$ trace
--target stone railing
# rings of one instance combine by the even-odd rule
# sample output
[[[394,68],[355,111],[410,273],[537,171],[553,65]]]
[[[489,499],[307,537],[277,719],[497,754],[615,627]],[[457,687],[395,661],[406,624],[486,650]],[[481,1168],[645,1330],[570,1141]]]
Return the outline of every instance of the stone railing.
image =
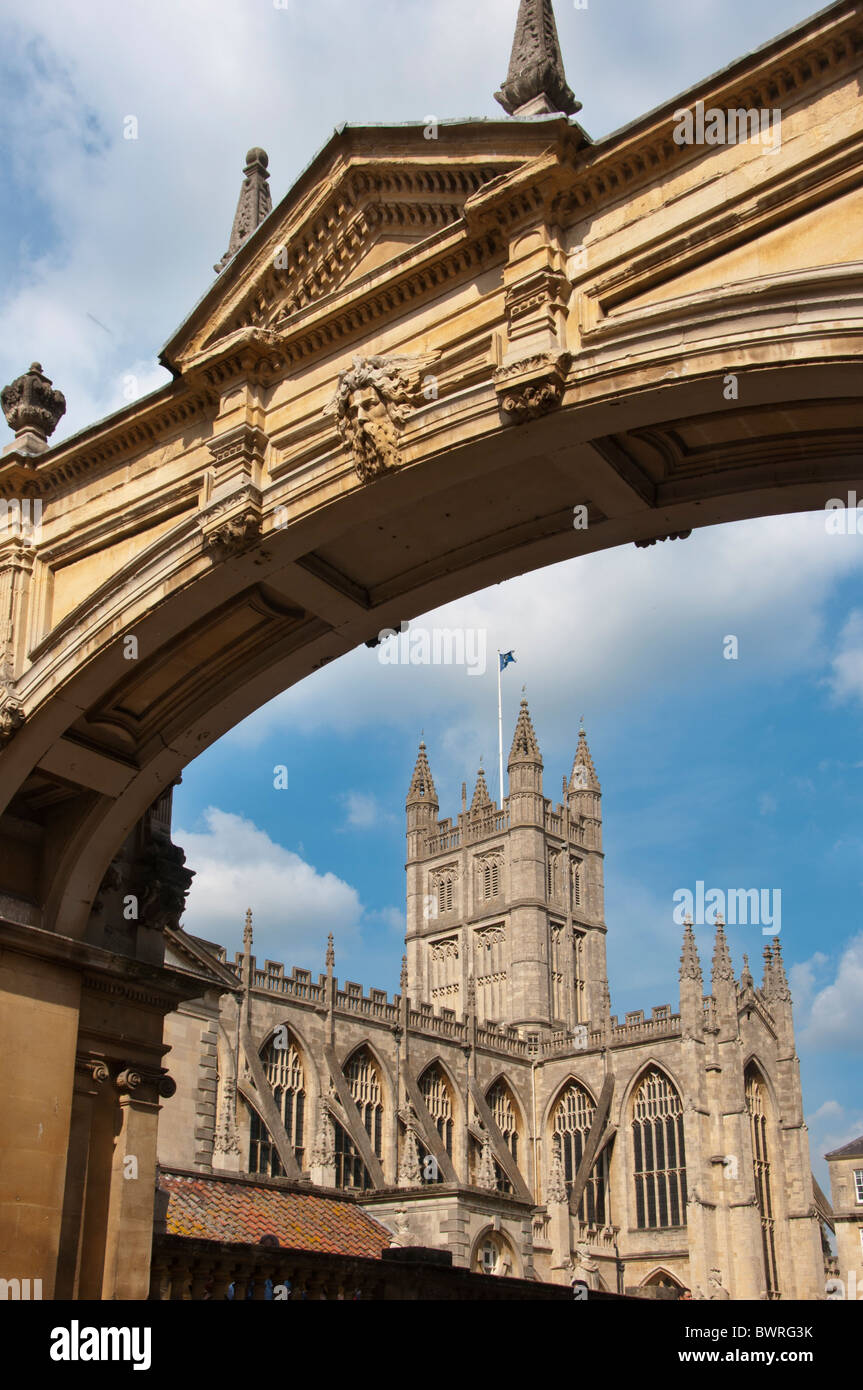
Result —
[[[305,999],[314,1002],[321,1002],[324,997],[323,984],[313,984],[306,971],[300,971],[291,976],[254,968],[252,976],[253,988],[266,990],[286,995],[293,998]]]
[[[474,842],[496,834],[507,829],[509,824],[509,816],[507,811],[500,811],[476,821],[469,821],[466,828],[467,832],[466,838],[468,842]]]
[[[383,1020],[390,1023],[398,1021],[399,1011],[398,1002],[389,1003],[385,992],[374,991],[367,997],[351,991],[338,990],[336,996],[336,1006],[338,1010]]]
[[[660,1038],[679,1036],[681,1031],[680,1015],[666,1012],[667,1006],[662,1006],[654,1010],[652,1019],[628,1015],[626,1023],[618,1024],[616,1018],[612,1018],[611,1047],[624,1046]]]
[[[461,830],[453,829],[435,836],[429,837],[426,842],[426,853],[430,854],[444,852],[461,847]]]
[[[434,1013],[431,1009],[415,1009],[411,1008],[409,1018],[409,1025],[412,1031],[425,1032],[457,1040],[464,1044],[467,1039],[467,1031],[465,1023],[454,1017],[449,1017]]]
[[[547,832],[563,837],[563,816],[546,809],[545,820],[545,828]]]
[[[535,1054],[535,1048],[528,1040],[495,1028],[478,1025],[476,1031],[477,1043],[481,1046],[497,1051],[503,1051],[512,1056],[529,1059]]]

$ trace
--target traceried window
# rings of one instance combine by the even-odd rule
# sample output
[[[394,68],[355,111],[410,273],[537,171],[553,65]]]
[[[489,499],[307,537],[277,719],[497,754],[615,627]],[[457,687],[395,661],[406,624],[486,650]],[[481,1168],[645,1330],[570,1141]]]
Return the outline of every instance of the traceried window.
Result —
[[[378,1158],[382,1157],[383,1104],[381,1081],[377,1066],[367,1048],[363,1048],[353,1055],[345,1069],[345,1075],[362,1122],[370,1140],[372,1149]],[[336,1122],[336,1185],[348,1188],[371,1188],[373,1184],[361,1156],[343,1127]]]
[[[452,1157],[453,1149],[453,1107],[450,1086],[442,1070],[437,1064],[432,1064],[423,1074],[419,1081],[419,1087],[428,1110],[448,1154]]]
[[[582,1159],[595,1112],[595,1105],[587,1091],[578,1083],[572,1080],[561,1094],[553,1113],[554,1140],[559,1145],[565,1180],[568,1188],[572,1187]],[[608,1172],[610,1143],[602,1151],[587,1181],[579,1205],[579,1220],[595,1226],[605,1226],[608,1222]]]
[[[449,1084],[442,1070],[437,1064],[432,1064],[423,1074],[419,1081],[419,1087],[430,1115],[447,1152],[452,1158],[453,1148],[453,1105]],[[427,1159],[434,1157],[421,1141],[417,1139],[420,1160],[424,1173],[424,1182],[444,1182],[444,1177],[437,1164],[427,1164]],[[427,1176],[430,1170],[436,1176]]]
[[[486,1094],[486,1101],[506,1146],[517,1163],[519,1156],[519,1141],[517,1111],[510,1089],[506,1082],[501,1077]],[[512,1186],[502,1167],[494,1160],[498,1191],[512,1192]]]
[[[453,892],[453,874],[445,874],[438,879],[437,884],[438,909],[440,913],[448,912],[452,910],[454,901]]]
[[[548,899],[555,899],[558,894],[558,881],[559,861],[560,857],[558,852],[550,851],[547,856],[546,869],[546,890]]]
[[[747,1071],[745,1081],[745,1100],[750,1122],[756,1196],[761,1223],[764,1274],[768,1298],[774,1300],[779,1298],[779,1288],[775,1238],[775,1222],[768,1135],[767,1102],[766,1088],[760,1075],[754,1067]]]
[[[571,869],[572,883],[572,902],[574,907],[581,907],[583,894],[582,889],[582,884],[583,866],[581,861],[573,861]]]
[[[298,1165],[302,1171],[304,1160],[305,1087],[302,1061],[294,1039],[284,1028],[280,1028],[261,1052],[261,1060],[289,1141],[294,1150]],[[249,1172],[281,1176],[283,1169],[269,1131],[254,1111],[251,1118]]]
[[[633,1102],[633,1130],[636,1219],[638,1230],[686,1225],[686,1174],[682,1108],[679,1096],[667,1077],[655,1067],[645,1074],[636,1091]]]
[[[854,1178],[856,1202],[858,1205],[863,1204],[863,1169],[854,1170]]]
[[[486,860],[483,866],[482,875],[482,889],[484,898],[489,899],[498,895],[500,890],[500,866],[497,860]]]

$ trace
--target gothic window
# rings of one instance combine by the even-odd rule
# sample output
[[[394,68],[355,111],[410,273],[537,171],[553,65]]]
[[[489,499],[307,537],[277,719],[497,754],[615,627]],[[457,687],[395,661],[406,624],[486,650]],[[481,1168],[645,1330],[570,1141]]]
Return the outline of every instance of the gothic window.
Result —
[[[572,865],[572,901],[574,907],[582,907],[582,865],[581,861],[574,861]]]
[[[458,935],[429,942],[429,979],[432,1001],[439,1007],[457,1008],[460,991],[461,969]]]
[[[558,893],[558,877],[559,853],[553,851],[548,853],[546,867],[547,873],[546,888],[547,896],[550,900],[556,898]]]
[[[437,1064],[433,1064],[423,1074],[419,1082],[419,1087],[428,1110],[448,1154],[452,1157],[453,1147],[453,1107],[450,1086],[442,1070]]]
[[[454,902],[453,891],[453,883],[454,877],[451,873],[440,875],[437,881],[437,886],[438,908],[439,913],[444,913],[452,910]]]
[[[489,899],[498,895],[500,890],[500,866],[498,860],[486,860],[483,865],[482,874],[482,890],[484,899]]]
[[[474,971],[478,1017],[486,1022],[497,1021],[505,1016],[507,987],[506,944],[506,933],[504,925],[496,925],[478,929],[474,934]]]
[[[751,1067],[746,1074],[745,1099],[750,1122],[756,1197],[760,1215],[765,1280],[768,1297],[776,1300],[779,1296],[779,1289],[775,1237],[775,1223],[767,1129],[767,1106],[766,1089],[761,1078],[755,1069]]]
[[[572,1187],[582,1159],[595,1112],[595,1105],[589,1094],[579,1083],[572,1081],[564,1089],[553,1112],[554,1143],[559,1144],[565,1180],[568,1188]],[[579,1220],[595,1226],[608,1225],[609,1163],[610,1143],[602,1151],[587,1181],[580,1201],[578,1213]]]
[[[636,1212],[636,1225],[639,1230],[686,1225],[686,1177],[682,1106],[678,1094],[665,1075],[656,1068],[651,1068],[643,1078],[634,1095],[632,1129],[633,1133]]]
[[[345,1075],[361,1120],[370,1140],[372,1149],[378,1158],[382,1158],[382,1135],[383,1121],[382,1084],[377,1066],[367,1048],[361,1048],[351,1059],[345,1069]],[[336,1185],[348,1188],[371,1188],[373,1184],[361,1157],[349,1136],[340,1125],[336,1123]]]
[[[506,1145],[517,1163],[519,1155],[519,1141],[517,1112],[510,1088],[501,1077],[491,1088],[486,1095],[487,1104]],[[495,1167],[498,1191],[512,1192],[512,1187],[504,1171],[495,1159]]]
[[[305,1092],[302,1059],[292,1035],[282,1026],[261,1052],[261,1061],[288,1139],[294,1150],[298,1165],[302,1171],[304,1156]],[[250,1148],[249,1171],[277,1176],[281,1175],[283,1170],[269,1132],[257,1115],[253,1112],[250,1130]]]

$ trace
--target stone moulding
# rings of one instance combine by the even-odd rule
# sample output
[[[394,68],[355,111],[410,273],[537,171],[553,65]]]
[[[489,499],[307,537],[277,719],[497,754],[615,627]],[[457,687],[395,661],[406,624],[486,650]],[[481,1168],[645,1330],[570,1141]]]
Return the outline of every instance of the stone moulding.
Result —
[[[494,382],[500,408],[509,423],[520,424],[539,417],[555,409],[561,404],[566,384],[566,378],[572,359],[569,352],[545,352],[499,367],[494,374]]]

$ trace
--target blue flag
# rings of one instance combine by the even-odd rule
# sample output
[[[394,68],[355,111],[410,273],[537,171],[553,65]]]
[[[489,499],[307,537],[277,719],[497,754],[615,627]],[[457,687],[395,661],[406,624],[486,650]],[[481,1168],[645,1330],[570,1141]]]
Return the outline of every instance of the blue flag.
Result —
[[[516,659],[513,652],[499,653],[499,660],[500,664],[499,669],[501,672],[511,663],[515,663]]]

